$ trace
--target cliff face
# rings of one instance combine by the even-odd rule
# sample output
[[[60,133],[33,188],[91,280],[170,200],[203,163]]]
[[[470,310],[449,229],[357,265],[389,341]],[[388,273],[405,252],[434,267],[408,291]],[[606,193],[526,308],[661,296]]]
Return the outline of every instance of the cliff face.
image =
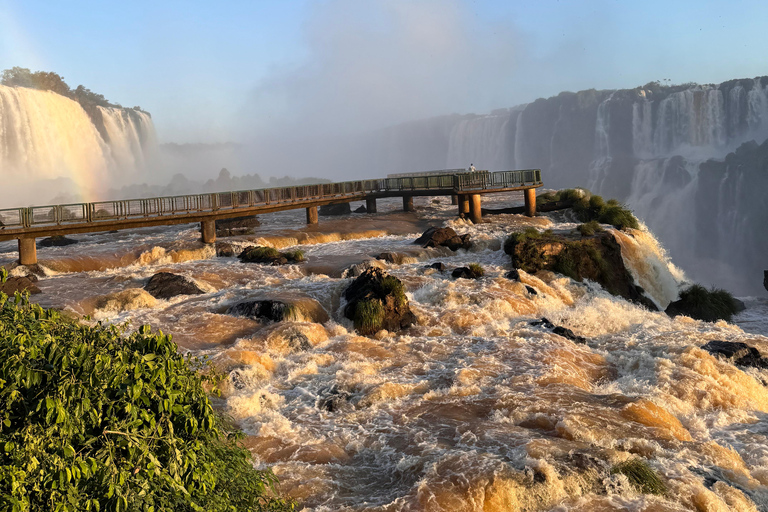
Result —
[[[754,146],[736,149],[753,140],[759,144],[768,139],[768,76],[751,79],[737,79],[713,85],[688,84],[668,87],[655,83],[627,90],[566,92],[511,109],[495,111],[489,115],[447,116],[389,128],[375,143],[380,154],[391,155],[378,172],[403,172],[432,169],[466,167],[471,163],[484,170],[541,168],[546,186],[553,188],[586,187],[599,194],[624,200],[661,240],[674,259],[701,281],[734,287],[744,293],[754,292],[755,256],[745,257],[739,255],[757,248],[753,239],[765,217],[761,203],[755,196],[762,180],[763,162]],[[713,259],[702,266],[702,257]],[[710,242],[712,232],[720,233]]]

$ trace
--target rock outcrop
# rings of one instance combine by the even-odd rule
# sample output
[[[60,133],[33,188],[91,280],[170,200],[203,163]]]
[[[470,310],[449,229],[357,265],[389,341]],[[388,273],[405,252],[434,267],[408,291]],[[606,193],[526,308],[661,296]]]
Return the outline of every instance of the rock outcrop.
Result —
[[[584,337],[576,335],[572,330],[561,326],[556,326],[546,318],[542,318],[539,320],[530,322],[530,325],[535,326],[541,326],[549,330],[553,333],[580,344],[586,344],[587,340]]]
[[[577,281],[590,280],[598,283],[610,293],[642,305],[654,311],[658,309],[652,301],[644,295],[642,288],[635,283],[622,258],[620,245],[610,232],[598,232],[591,236],[573,236],[569,234],[555,234],[550,231],[542,232],[530,228],[524,232],[511,234],[504,243],[504,251],[510,255],[513,267],[532,274],[542,270],[550,270],[567,276]]]
[[[417,239],[413,242],[426,248],[439,246],[446,247],[454,251],[461,249],[468,249],[471,247],[470,234],[459,235],[451,228],[447,227],[443,228],[435,227],[430,227]]]
[[[8,277],[5,283],[0,283],[0,292],[4,293],[9,296],[11,296],[18,292],[22,293],[26,291],[32,294],[38,294],[42,291],[37,287],[36,283],[38,279],[33,273],[24,277]]]
[[[243,316],[265,321],[280,322],[284,320],[287,316],[291,316],[291,310],[290,306],[284,302],[275,300],[248,300],[237,303],[227,309],[226,314],[237,316]]]
[[[71,245],[79,243],[78,241],[61,235],[55,235],[41,240],[38,242],[38,246],[43,247],[59,247]]]
[[[729,361],[738,366],[745,367],[768,368],[768,359],[764,358],[757,349],[742,342],[732,342],[717,340],[713,340],[700,347],[715,356]]]
[[[254,232],[253,228],[262,225],[258,219],[254,214],[253,216],[249,216],[237,217],[229,219],[215,220],[216,236],[221,237],[233,236],[251,234]]]
[[[188,277],[167,272],[161,272],[152,276],[144,287],[145,290],[156,299],[162,299],[166,300],[179,295],[196,295],[205,293],[205,291],[194,281]]]
[[[351,207],[349,203],[340,203],[336,204],[323,205],[319,207],[318,212],[319,216],[337,216],[349,214],[351,213]]]
[[[300,250],[284,252],[280,252],[276,248],[260,246],[249,247],[242,251],[238,257],[242,262],[249,263],[255,263],[273,265],[279,265],[291,263],[297,263],[305,261],[304,253]]]
[[[354,213],[367,213],[367,209],[365,205],[362,205],[360,206],[354,210]]]
[[[369,268],[353,281],[345,291],[344,296],[347,302],[344,312],[345,317],[353,321],[355,329],[363,335],[371,335],[383,329],[394,332],[407,328],[416,323],[416,318],[410,309],[403,285],[396,277],[389,275],[377,268]]]

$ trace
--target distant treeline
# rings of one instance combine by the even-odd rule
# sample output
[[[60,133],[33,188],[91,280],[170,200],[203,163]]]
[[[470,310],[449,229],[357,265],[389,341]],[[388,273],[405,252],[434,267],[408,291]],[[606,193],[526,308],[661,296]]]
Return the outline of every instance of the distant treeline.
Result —
[[[281,178],[271,177],[266,181],[258,174],[238,176],[232,176],[227,169],[222,168],[217,179],[210,179],[205,182],[191,180],[182,174],[177,174],[173,176],[169,184],[164,186],[143,184],[126,186],[119,189],[109,191],[107,195],[111,198],[127,199],[132,198],[142,198],[220,192],[294,186],[325,183],[330,183],[331,180],[313,177],[303,178],[294,178],[287,176]]]
[[[74,100],[81,104],[87,111],[95,106],[118,108],[124,108],[120,104],[112,103],[102,95],[94,92],[82,85],[78,85],[75,89],[70,88],[62,76],[52,72],[37,71],[33,72],[26,68],[15,67],[4,70],[0,78],[0,84],[13,87],[23,87],[51,91]],[[144,111],[138,106],[134,106],[133,110]]]

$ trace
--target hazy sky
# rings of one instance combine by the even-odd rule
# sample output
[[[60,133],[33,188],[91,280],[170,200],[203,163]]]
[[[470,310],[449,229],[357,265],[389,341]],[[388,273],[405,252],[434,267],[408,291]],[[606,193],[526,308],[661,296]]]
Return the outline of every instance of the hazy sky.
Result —
[[[245,141],[299,131],[307,133],[362,130],[422,117],[452,113],[481,113],[569,90],[633,87],[654,80],[710,82],[768,74],[766,63],[768,2],[762,1],[560,1],[445,0],[145,1],[120,2],[84,1],[0,0],[0,68],[19,66],[58,72],[72,87],[81,84],[125,106],[139,105],[152,113],[161,141],[190,142]]]

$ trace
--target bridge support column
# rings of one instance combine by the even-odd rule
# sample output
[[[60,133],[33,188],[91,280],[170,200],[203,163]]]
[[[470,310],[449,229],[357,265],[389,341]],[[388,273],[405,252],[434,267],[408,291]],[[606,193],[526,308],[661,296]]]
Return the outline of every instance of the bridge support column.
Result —
[[[367,213],[377,213],[377,207],[376,198],[374,197],[368,197],[370,198],[366,198],[366,207]]]
[[[526,216],[530,217],[534,217],[536,213],[536,191],[533,187],[525,190],[525,211]]]
[[[404,195],[403,198],[403,210],[407,212],[411,212],[415,211],[413,200],[413,196],[409,195]]]
[[[317,206],[306,207],[306,220],[307,224],[318,224],[319,220],[318,215],[318,210]]]
[[[452,194],[451,197],[451,204],[454,205],[458,205],[458,195],[454,194]]]
[[[470,214],[470,218],[473,223],[477,224],[482,222],[481,201],[481,194],[472,194],[469,196]]]
[[[459,215],[463,214],[465,215],[469,214],[470,210],[469,202],[467,194],[458,194],[458,211]]]
[[[32,265],[37,264],[37,255],[35,238],[20,238],[18,241],[19,263],[22,265]]]
[[[208,244],[215,243],[216,237],[215,220],[206,220],[201,222],[201,236],[202,242]]]

